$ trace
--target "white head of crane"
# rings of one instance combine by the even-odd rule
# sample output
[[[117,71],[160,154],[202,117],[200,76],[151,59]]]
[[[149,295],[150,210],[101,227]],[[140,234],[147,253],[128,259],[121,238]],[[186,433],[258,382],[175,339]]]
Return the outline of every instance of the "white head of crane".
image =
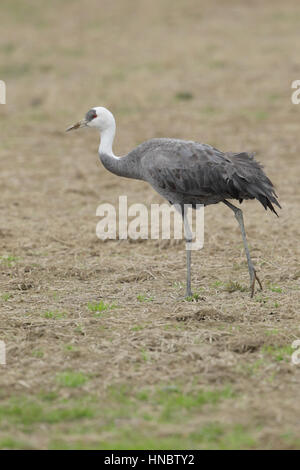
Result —
[[[86,112],[85,118],[66,129],[66,131],[76,130],[82,128],[86,127],[95,128],[99,130],[101,135],[101,141],[99,149],[99,153],[103,153],[109,155],[113,155],[112,146],[115,134],[116,129],[116,125],[114,117],[112,113],[107,109],[103,107],[95,107]]]

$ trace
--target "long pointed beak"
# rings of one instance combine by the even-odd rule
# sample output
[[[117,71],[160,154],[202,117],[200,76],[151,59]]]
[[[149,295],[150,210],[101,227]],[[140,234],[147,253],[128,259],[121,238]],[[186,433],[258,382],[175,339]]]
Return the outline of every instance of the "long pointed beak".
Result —
[[[67,132],[72,130],[76,130],[80,128],[88,126],[87,125],[87,121],[86,119],[82,119],[82,120],[67,128],[66,131]]]

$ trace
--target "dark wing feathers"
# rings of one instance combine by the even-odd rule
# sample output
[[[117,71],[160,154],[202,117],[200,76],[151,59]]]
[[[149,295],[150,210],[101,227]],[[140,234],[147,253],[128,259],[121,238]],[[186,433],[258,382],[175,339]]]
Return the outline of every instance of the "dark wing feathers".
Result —
[[[209,204],[219,202],[225,199],[238,199],[241,203],[243,199],[257,199],[265,209],[269,209],[277,215],[273,204],[280,208],[272,182],[265,174],[260,163],[255,160],[253,155],[246,153],[223,153],[208,145],[183,141],[156,139],[157,148],[152,148],[150,154],[144,161],[148,163],[149,182],[155,187],[181,195],[186,199],[190,198],[199,199],[199,203]]]

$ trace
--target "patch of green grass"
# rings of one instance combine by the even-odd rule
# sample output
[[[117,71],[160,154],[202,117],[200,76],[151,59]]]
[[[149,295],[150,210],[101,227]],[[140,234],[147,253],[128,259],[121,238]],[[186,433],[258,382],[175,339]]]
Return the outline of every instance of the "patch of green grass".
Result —
[[[264,297],[263,295],[258,295],[255,297],[255,301],[262,304],[266,304],[267,303],[269,299],[268,297]]]
[[[225,284],[221,281],[219,280],[216,281],[211,284],[211,287],[219,289],[217,288],[219,288],[223,286]]]
[[[116,403],[118,403],[124,405],[124,404],[128,405],[133,402],[132,400],[134,396],[131,391],[129,387],[126,385],[122,385],[123,384],[116,386],[117,385],[112,385],[108,387],[108,391],[107,395],[109,400],[111,400]]]
[[[206,115],[215,115],[215,114],[220,112],[217,108],[210,106],[206,106],[202,108],[201,107],[201,112]]]
[[[206,443],[206,449],[216,449],[225,450],[232,449],[237,450],[254,447],[256,442],[249,434],[249,433],[244,427],[240,425],[236,425],[232,428],[225,427],[225,426],[219,423],[211,423],[206,425],[197,433],[192,433],[192,437],[200,444]]]
[[[1,439],[0,440],[0,449],[15,450],[19,449],[20,450],[27,450],[32,449],[32,446],[26,443],[17,440],[12,437],[5,437]]]
[[[180,282],[175,281],[173,285],[174,288],[178,289],[182,289],[183,288],[183,284],[184,283]]]
[[[109,440],[100,440],[100,442],[95,440],[89,442],[85,439],[79,439],[71,444],[64,438],[53,440],[50,446],[51,449],[76,449],[80,450],[89,449],[116,450],[127,450],[128,448],[134,450],[164,450],[168,449],[181,450],[189,448],[196,449],[221,449],[225,450],[234,449],[250,449],[255,447],[256,441],[242,425],[228,426],[218,422],[212,422],[205,425],[198,430],[190,433],[170,432],[168,436],[151,435],[146,431],[142,429],[134,429],[124,426],[118,428],[117,435],[113,435]]]
[[[50,424],[85,418],[90,418],[94,416],[94,411],[91,407],[78,403],[71,405],[60,404],[58,405],[47,407],[42,403],[36,399],[30,399],[26,397],[14,397],[4,404],[0,404],[0,423],[4,422],[12,424],[32,425],[36,423],[50,423]]]
[[[215,442],[215,441],[220,439],[223,434],[224,431],[223,426],[218,423],[209,423],[201,428],[199,431],[191,433],[191,437],[197,441],[198,442],[203,442],[204,440],[208,442]]]
[[[254,362],[255,363],[247,364],[242,364],[239,368],[239,370],[245,371],[247,375],[252,376],[254,376],[258,374],[261,370],[264,364],[264,361],[261,359],[259,359]]]
[[[224,68],[226,66],[226,62],[222,60],[212,60],[211,62],[210,60],[209,66],[210,68],[215,69]]]
[[[274,102],[278,101],[281,97],[281,95],[277,93],[272,93],[267,96],[267,97],[270,102]]]
[[[253,121],[259,121],[257,122],[263,121],[269,118],[270,114],[267,111],[263,110],[256,110],[251,109],[242,113],[243,117],[250,119]],[[249,245],[249,249],[251,250],[251,248]]]
[[[3,52],[8,55],[12,53],[16,50],[16,45],[14,43],[10,42],[3,44],[0,47],[0,51]]]
[[[223,429],[223,434],[221,438],[217,444],[217,448],[221,450],[238,450],[255,448],[256,444],[256,440],[250,435],[248,430],[246,430],[244,426],[240,425],[235,425],[232,430]]]
[[[135,331],[135,332],[143,330],[145,327],[141,325],[136,325],[130,329],[132,330],[130,331]]]
[[[65,387],[74,388],[79,387],[83,385],[89,380],[88,376],[84,374],[81,372],[70,371],[67,371],[59,373],[56,376],[56,380],[58,384]]]
[[[52,311],[47,311],[42,315],[47,319],[56,319],[54,320],[61,319],[67,317],[68,314],[66,312]]]
[[[202,300],[202,296],[198,293],[195,293],[191,296],[185,297],[185,300],[189,302]]]
[[[156,396],[156,400],[158,404],[162,405],[162,409],[160,419],[163,421],[170,421],[180,413],[180,414],[184,411],[190,411],[193,409],[198,409],[207,404],[216,405],[222,400],[235,397],[231,387],[227,387],[219,390],[200,390],[196,392],[184,392],[179,389],[175,389],[171,394],[169,389],[161,389]]]
[[[279,330],[277,329],[274,329],[270,330],[266,330],[265,334],[268,336],[277,335],[279,334]]]
[[[9,15],[9,20],[14,22],[12,24],[18,27],[22,27],[24,24],[29,25],[41,26],[45,27],[45,23],[43,20],[43,14],[46,9],[45,4],[35,5],[29,3],[31,2],[24,2],[20,1],[16,2],[7,1],[3,1],[1,5],[2,13],[3,14]]]
[[[29,63],[14,63],[16,64],[11,64],[1,65],[0,68],[0,76],[5,80],[9,78],[20,78],[32,72],[32,65]]]
[[[128,385],[116,384],[109,387],[103,395],[99,407],[99,398],[88,395],[84,395],[77,399],[71,397],[61,398],[58,392],[42,392],[34,397],[13,397],[8,400],[0,402],[0,428],[12,427],[17,431],[35,433],[39,432],[41,424],[49,425],[46,430],[49,434],[50,448],[63,448],[78,449],[82,448],[109,449],[163,449],[172,448],[176,449],[193,448],[228,448],[235,445],[239,447],[251,445],[242,429],[239,436],[234,427],[227,428],[218,423],[212,423],[188,433],[183,431],[187,422],[206,405],[216,406],[224,400],[234,398],[234,394],[230,387],[219,389],[185,391],[178,384],[168,384],[163,386],[134,390]],[[157,426],[153,427],[153,423],[160,423],[160,427],[176,423],[176,431],[163,438],[158,431]],[[104,434],[109,434],[109,439],[97,437],[99,432],[99,423]],[[18,442],[6,441],[5,446],[13,448],[18,447]],[[65,430],[61,431],[54,425],[64,422]],[[64,384],[66,378],[69,385],[69,376],[64,376]],[[82,434],[86,436],[82,439],[77,437]],[[59,434],[64,431],[64,435]]]
[[[115,304],[110,304],[104,303],[104,301],[102,299],[101,301],[97,303],[93,303],[89,302],[88,305],[88,309],[93,312],[98,313],[94,316],[101,316],[98,314],[100,314],[105,311],[110,310],[117,308],[117,305]]]
[[[2,255],[4,256],[0,256],[0,262],[8,267],[12,267],[19,259],[18,257],[11,255]]]
[[[12,296],[12,295],[8,293],[5,293],[1,294],[1,299],[5,301],[9,300]]]
[[[143,361],[148,362],[149,360],[149,355],[147,351],[145,350],[147,349],[142,348],[141,350],[141,354]]]
[[[66,352],[70,352],[75,353],[79,351],[79,350],[80,349],[75,346],[71,344],[66,344],[65,346],[64,344],[64,349]]]
[[[190,446],[185,446],[186,438],[184,441],[181,436],[176,434],[169,437],[160,437],[145,435],[144,432],[122,427],[124,428],[119,428],[117,436],[115,435],[112,439],[96,441],[96,440],[88,442],[86,439],[77,440],[71,443],[63,438],[51,440],[50,450],[129,450],[127,449],[136,450],[142,450],[146,449],[148,450],[181,449],[190,448]]]
[[[292,432],[286,432],[280,436],[281,438],[288,446],[293,448],[299,450],[300,446],[300,440],[299,436]]]
[[[258,121],[260,121],[265,120],[269,118],[269,113],[266,111],[262,110],[258,110],[253,112],[253,117]]]
[[[41,350],[33,350],[31,354],[32,354],[33,357],[38,358],[43,358],[44,356],[44,352]]]
[[[294,351],[294,350],[291,345],[282,346],[278,346],[266,345],[262,347],[262,352],[267,355],[272,357],[275,361],[279,362],[284,361],[289,362]]]
[[[82,405],[78,405],[73,407],[68,407],[55,409],[47,412],[45,416],[45,421],[51,423],[70,421],[86,418],[90,418],[94,417],[95,413],[94,409],[90,407]]]
[[[75,329],[73,330],[77,333],[83,335],[85,334],[84,329],[82,325],[77,325]]]
[[[238,263],[234,262],[233,265],[233,270],[238,271],[242,269],[244,269],[244,263]]]
[[[270,285],[269,288],[272,292],[282,293],[282,288],[279,287],[274,285]]]
[[[235,281],[231,281],[231,279],[229,282],[225,284],[224,289],[227,292],[232,293],[236,291],[244,292],[248,290],[247,288],[243,286],[239,283]]]
[[[136,398],[141,401],[148,401],[150,397],[149,391],[147,390],[143,390],[139,391],[136,395]]]
[[[181,101],[188,101],[193,99],[194,97],[194,96],[191,92],[187,91],[180,91],[175,94],[175,99]]]
[[[44,401],[48,402],[52,402],[56,400],[58,400],[59,396],[57,392],[55,391],[43,391],[38,394],[38,398]]]
[[[137,296],[137,300],[140,302],[152,302],[154,299],[154,297],[150,297],[144,294],[141,294]]]

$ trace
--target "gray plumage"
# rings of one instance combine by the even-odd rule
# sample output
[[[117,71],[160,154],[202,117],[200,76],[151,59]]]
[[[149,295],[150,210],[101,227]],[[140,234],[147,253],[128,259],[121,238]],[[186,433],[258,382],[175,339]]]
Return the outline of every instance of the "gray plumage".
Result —
[[[279,207],[273,184],[265,174],[261,166],[251,154],[245,152],[241,153],[224,153],[209,145],[190,141],[160,138],[147,141],[137,147],[119,161],[122,166],[123,176],[139,179],[146,181],[160,194],[172,204],[191,204],[194,208],[196,204],[210,205],[222,202],[226,199],[236,199],[241,202],[245,199],[257,199],[266,210],[268,208],[276,214],[273,204]],[[113,168],[109,168],[112,172]]]
[[[251,258],[247,241],[242,211],[227,200],[237,200],[241,203],[245,199],[257,199],[265,209],[269,209],[278,216],[274,206],[281,207],[277,199],[273,184],[264,172],[260,163],[255,160],[253,155],[245,152],[237,153],[224,153],[209,145],[190,141],[160,138],[147,141],[137,147],[125,157],[114,159],[110,156],[100,152],[100,159],[108,170],[121,176],[147,181],[157,192],[172,204],[180,205],[187,232],[191,233],[184,213],[184,205],[188,204],[195,208],[198,203],[205,206],[222,202],[233,211],[240,227],[247,259],[250,281],[251,297],[253,297],[255,281],[262,287]],[[192,296],[191,285],[191,251],[187,249],[187,272],[186,297]],[[191,236],[186,241],[190,241]]]
[[[255,281],[262,287],[252,262],[246,237],[242,211],[227,200],[237,200],[241,203],[245,199],[257,199],[265,209],[269,209],[277,215],[274,205],[280,208],[273,184],[264,172],[262,166],[254,159],[253,155],[245,152],[237,153],[229,153],[223,152],[209,145],[196,142],[173,139],[152,139],[141,144],[125,156],[121,158],[114,155],[112,149],[116,126],[114,118],[110,111],[102,107],[96,107],[89,110],[84,119],[66,130],[78,129],[82,127],[94,127],[100,130],[101,138],[99,153],[100,158],[104,166],[111,172],[120,176],[146,181],[161,195],[180,210],[184,221],[185,233],[187,244],[187,271],[186,296],[191,296],[191,251],[188,247],[192,237],[184,208],[187,204],[195,208],[197,204],[209,205],[221,202],[232,210],[239,224],[246,254],[250,279],[251,296],[253,296]]]

